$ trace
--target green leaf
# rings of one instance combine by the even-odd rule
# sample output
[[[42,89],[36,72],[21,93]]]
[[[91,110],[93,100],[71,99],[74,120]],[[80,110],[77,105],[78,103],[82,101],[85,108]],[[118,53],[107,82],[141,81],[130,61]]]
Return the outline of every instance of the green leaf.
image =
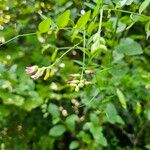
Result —
[[[79,142],[77,141],[72,141],[69,146],[69,149],[72,149],[70,150],[75,149],[79,147]]]
[[[150,110],[148,110],[147,113],[147,118],[150,122]]]
[[[89,2],[84,2],[84,6],[85,5],[91,9],[94,9],[95,7],[96,6]]]
[[[112,103],[108,103],[106,106],[105,110],[108,116],[108,117],[112,117],[117,115],[117,112],[115,107]]]
[[[123,61],[118,61],[118,62],[113,64],[111,69],[109,71],[113,76],[118,78],[122,77],[128,73],[129,69],[126,63],[122,62]]]
[[[133,23],[138,21],[142,22],[146,22],[150,20],[150,17],[148,16],[141,15],[137,14],[131,14],[130,17],[132,19]]]
[[[138,55],[143,53],[143,51],[141,45],[135,41],[129,38],[125,38],[121,39],[121,40],[118,46],[115,48],[117,51],[126,55]]]
[[[140,6],[139,11],[140,15],[146,8],[146,6],[147,8],[150,3],[150,0],[145,0],[145,2],[144,0]]]
[[[38,27],[40,33],[45,33],[49,31],[50,25],[50,18],[47,18],[41,22]]]
[[[79,138],[82,138],[83,141],[88,144],[91,143],[91,139],[90,135],[84,132],[85,131],[80,131],[78,135]]]
[[[50,135],[55,137],[60,136],[66,131],[66,127],[63,125],[58,125],[54,126],[53,128],[51,128],[49,133]]]
[[[96,125],[98,125],[99,121],[99,119],[97,115],[93,113],[92,114],[91,112],[90,117],[91,122],[95,124]]]
[[[70,15],[70,10],[66,10],[65,12],[58,17],[56,23],[59,28],[63,28],[67,26],[69,21]]]
[[[92,15],[92,18],[94,18],[98,15],[99,11],[99,6],[96,6],[94,9],[94,11]]]
[[[50,137],[51,136],[43,135],[41,136],[40,137],[40,138],[38,146],[42,147],[41,148],[41,150],[49,150],[47,149],[51,150],[55,148],[53,148],[54,146],[55,139]]]
[[[4,105],[3,105],[1,106],[0,107],[0,121],[1,121],[5,118],[3,117],[7,117],[10,113],[10,109],[8,108]]]
[[[118,88],[116,92],[117,92],[117,95],[121,104],[121,106],[125,109],[127,109],[127,106],[125,97],[123,93],[122,94],[122,90],[121,92]]]
[[[12,105],[21,106],[23,105],[25,101],[24,97],[21,96],[8,93],[1,93],[0,98],[2,98],[4,104],[8,105]]]
[[[99,25],[94,22],[91,22],[88,26],[87,33],[91,35],[92,31]]]
[[[92,126],[91,125],[90,131],[92,134],[97,143],[98,143],[104,146],[107,146],[107,141],[102,132],[102,127]]]
[[[92,124],[92,122],[86,122],[83,127],[83,130],[89,130]]]
[[[5,70],[4,66],[0,61],[0,74],[4,72]]]
[[[84,29],[90,17],[91,11],[86,12],[83,16],[82,16],[78,19],[77,23],[77,27],[76,25],[77,29]]]
[[[60,112],[57,106],[57,105],[50,103],[48,107],[48,112],[51,114],[52,118],[52,123],[55,124],[59,122],[60,118]]]
[[[142,110],[142,107],[140,103],[138,102],[137,101],[135,110],[137,115],[138,116],[139,116]]]
[[[118,26],[116,32],[117,33],[123,32],[126,28],[126,24],[123,23],[119,21],[118,24]]]
[[[104,0],[97,0],[96,4],[97,4],[95,8],[94,9],[92,16],[92,19],[96,17],[99,13],[99,9],[101,5],[102,7],[103,1]]]
[[[132,5],[130,4],[134,1],[132,0],[122,0],[118,1],[115,2],[117,2],[117,6],[115,7],[119,8],[124,6],[125,5]]]
[[[112,103],[107,103],[106,106],[105,110],[106,114],[106,117],[102,118],[104,119],[104,122],[110,122],[112,124],[118,123],[124,125],[124,121],[122,119],[117,113],[117,111],[115,107]]]
[[[53,117],[58,117],[60,114],[59,110],[57,106],[57,105],[50,103],[48,109],[48,110]]]
[[[124,125],[125,123],[122,118],[118,115],[115,117],[115,122],[119,124]]]
[[[24,101],[24,105],[22,106],[25,110],[30,111],[35,108],[41,105],[42,103],[42,99],[39,97],[35,97],[28,99]]]
[[[78,116],[74,114],[69,116],[65,119],[67,120],[65,121],[69,129],[73,131],[75,128],[75,122],[78,118]]]
[[[116,62],[122,60],[124,56],[124,54],[116,50],[114,50],[113,53],[113,58],[114,62]]]

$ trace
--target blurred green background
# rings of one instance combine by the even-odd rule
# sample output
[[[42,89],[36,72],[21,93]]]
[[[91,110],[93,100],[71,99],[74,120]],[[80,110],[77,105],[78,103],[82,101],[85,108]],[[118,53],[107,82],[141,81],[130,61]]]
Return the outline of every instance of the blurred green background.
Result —
[[[78,40],[83,38],[80,33],[74,41],[71,40],[73,31],[53,30],[47,33],[27,36],[21,36],[1,46],[0,47],[0,150],[65,150],[69,149],[92,150],[99,150],[103,149],[112,150],[143,150],[145,149],[150,150],[150,67],[150,53],[149,38],[147,38],[150,33],[149,28],[150,27],[149,6],[143,11],[143,15],[131,14],[134,12],[138,13],[139,7],[143,1],[127,1],[123,4],[116,0],[111,1],[107,0],[103,1],[91,0],[87,0],[83,1],[75,0],[70,1],[66,0],[13,0],[0,0],[0,44],[16,36],[38,31],[38,26],[44,17],[51,17],[51,28],[55,27],[55,22],[59,15],[69,8],[71,12],[71,19],[68,26],[72,29],[81,15],[81,10],[94,12],[95,8],[99,8],[103,6],[112,9],[117,9],[132,12],[127,13],[118,11],[104,11],[102,30],[101,35],[105,38],[108,51],[101,53],[92,60],[86,55],[86,68],[93,70],[94,74],[85,76],[93,84],[80,89],[81,90],[77,92],[66,83],[70,80],[70,74],[77,73],[81,73],[82,63],[82,51],[74,49],[69,53],[56,65],[52,68],[51,77],[46,81],[41,78],[33,81],[25,71],[25,67],[28,66],[38,65],[39,67],[48,66],[64,53],[66,50],[57,50],[58,47],[69,47],[74,45]],[[97,13],[95,18],[91,18],[90,22],[93,22],[89,30],[90,23],[87,24],[87,32],[86,39],[90,44],[90,38],[97,32],[99,20],[99,13]],[[87,46],[87,52],[91,48]]]

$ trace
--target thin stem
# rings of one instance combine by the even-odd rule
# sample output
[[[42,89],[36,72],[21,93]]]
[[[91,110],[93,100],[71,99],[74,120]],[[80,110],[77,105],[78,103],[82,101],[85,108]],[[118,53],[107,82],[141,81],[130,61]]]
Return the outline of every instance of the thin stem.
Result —
[[[118,42],[118,39],[116,35],[118,25],[119,21],[119,17],[121,16],[117,13],[116,14],[116,20],[113,34],[112,41],[113,41],[112,44],[112,48],[114,48],[116,43],[117,40]]]
[[[150,17],[148,16],[147,16],[137,13],[125,10],[115,9],[103,9],[105,10],[109,10],[121,12],[131,14],[133,14],[145,17]]]
[[[18,35],[8,40],[1,44],[0,45],[1,46],[6,44],[20,37],[31,36],[31,35],[35,35],[37,33],[33,32],[35,33],[29,33]]]
[[[85,51],[86,43],[86,39],[85,34],[86,36],[86,31],[84,29],[83,38],[83,63],[82,70],[81,74],[80,81],[83,79],[83,75],[85,70]]]
[[[101,7],[100,11],[100,15],[99,26],[98,32],[100,37],[102,25],[103,12],[103,9]]]
[[[133,144],[135,150],[136,145],[138,142],[140,136],[145,128],[145,126],[146,126],[148,122],[146,121],[142,126],[139,131],[135,137],[135,138],[133,141],[134,146]]]
[[[59,30],[72,30],[72,28],[68,28],[70,27],[66,28],[59,28]]]
[[[33,33],[29,33],[18,35],[8,40],[1,44],[0,45],[1,46],[6,44],[18,38],[28,36],[35,35],[37,33],[35,32]],[[72,28],[60,28],[59,30],[72,30]],[[49,29],[52,30],[57,30],[59,29]]]
[[[64,53],[57,59],[56,60],[53,64],[47,67],[45,67],[45,69],[49,69],[59,62],[66,54],[79,45],[81,42],[78,43],[74,45],[74,46],[69,49]]]
[[[73,29],[69,27],[67,28],[60,28],[56,27],[58,28],[51,28],[50,31],[61,30],[68,30],[69,31]]]
[[[89,105],[96,97],[99,93],[98,93],[92,97],[89,101],[88,103],[79,105],[78,107],[81,107]]]
[[[59,48],[55,47],[59,50],[69,49],[73,47],[57,47]],[[73,48],[76,49],[80,49],[78,48]]]

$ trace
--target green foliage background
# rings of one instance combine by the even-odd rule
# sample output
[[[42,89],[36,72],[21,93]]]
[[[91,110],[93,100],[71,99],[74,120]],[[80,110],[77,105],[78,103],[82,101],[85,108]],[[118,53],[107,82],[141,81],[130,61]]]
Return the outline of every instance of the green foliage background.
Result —
[[[49,0],[41,1],[37,0],[19,1],[0,0],[0,43],[12,39],[6,43],[0,45],[0,149],[5,150],[33,150],[59,150],[66,149],[97,150],[106,149],[110,150],[115,149],[119,150],[123,149],[128,150],[133,149],[137,150],[150,149],[150,109],[149,111],[150,103],[150,53],[149,38],[150,32],[149,1],[131,0],[126,0],[122,1],[116,0],[111,1],[109,0],[89,0],[81,1],[75,0],[71,1],[63,0]],[[36,80],[31,79],[25,72],[25,67],[28,66],[38,65],[39,67],[48,66],[54,63],[56,64],[51,68],[51,75],[46,81],[42,77]],[[70,74],[81,74],[83,70],[83,77],[93,84],[86,85],[78,90],[66,83],[71,79]],[[104,40],[103,47],[99,49],[99,43],[93,40],[95,33],[100,33]],[[99,23],[100,9],[104,8],[102,19],[101,30]],[[61,60],[57,62],[57,58],[59,58],[71,47],[73,47]],[[89,69],[93,71],[93,75],[85,75],[84,71]],[[83,17],[81,10],[87,12]],[[51,18],[43,23],[42,19]],[[80,43],[77,48],[73,46],[78,43]],[[85,55],[85,61],[82,60]],[[61,14],[67,10],[62,16]]]

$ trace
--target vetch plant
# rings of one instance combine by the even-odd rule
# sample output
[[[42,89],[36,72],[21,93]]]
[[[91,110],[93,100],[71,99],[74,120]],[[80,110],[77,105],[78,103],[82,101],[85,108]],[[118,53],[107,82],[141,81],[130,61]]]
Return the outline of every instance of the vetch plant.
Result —
[[[150,118],[149,103],[150,96],[149,87],[150,83],[149,64],[149,46],[150,18],[148,14],[149,0],[139,1],[130,1],[126,0],[120,1],[95,0],[75,1],[36,1],[31,2],[25,1],[17,1],[10,3],[6,1],[2,4],[0,13],[3,15],[0,21],[0,28],[2,32],[0,35],[1,39],[0,50],[0,141],[2,144],[2,149],[40,149],[44,150],[49,149],[86,149],[90,150],[109,149],[149,149],[150,145],[149,140],[149,128],[148,126]],[[7,23],[6,11],[11,18],[8,18],[9,24]]]

